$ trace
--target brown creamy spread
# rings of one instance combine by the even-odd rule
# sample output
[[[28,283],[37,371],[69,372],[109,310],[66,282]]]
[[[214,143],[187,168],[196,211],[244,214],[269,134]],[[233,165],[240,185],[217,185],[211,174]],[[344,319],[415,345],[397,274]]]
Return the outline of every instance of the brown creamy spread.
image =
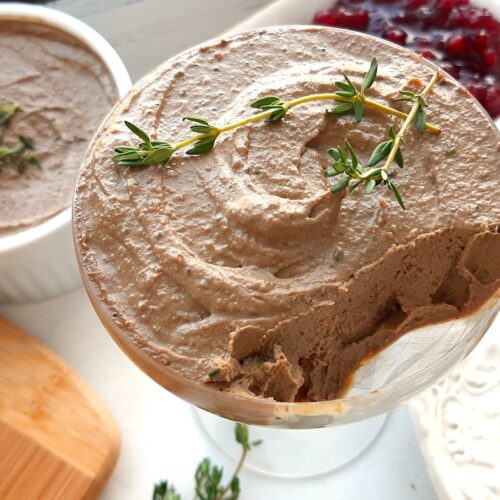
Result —
[[[336,118],[323,113],[332,103],[317,102],[292,109],[280,124],[256,123],[222,135],[211,153],[201,157],[174,156],[167,165],[128,169],[112,163],[113,147],[134,141],[122,122],[126,118],[158,138],[175,141],[188,136],[184,115],[199,115],[221,125],[251,114],[249,103],[267,94],[289,99],[311,93],[330,92],[344,71],[359,84],[374,55],[379,59],[379,76],[369,96],[396,107],[393,97],[416,77],[428,82],[435,70],[428,62],[396,46],[355,33],[308,27],[279,27],[240,34],[190,50],[167,62],[140,82],[105,122],[79,174],[75,204],[75,227],[82,267],[92,292],[126,338],[166,369],[219,390],[280,401],[325,400],[341,396],[353,371],[367,357],[412,328],[472,311],[497,292],[500,282],[500,164],[499,133],[478,103],[452,79],[438,82],[429,96],[428,120],[442,127],[442,135],[419,135],[413,126],[404,139],[405,168],[392,171],[409,210],[403,212],[390,192],[382,188],[367,196],[360,190],[348,195],[331,193],[324,172],[330,161],[326,151],[348,139],[366,162],[375,145],[383,140],[388,125],[401,126],[400,120],[368,108],[360,125],[352,117]]]
[[[42,163],[42,170],[31,164],[21,173],[11,166],[5,165],[0,173],[0,235],[35,225],[56,214],[70,205],[77,173],[89,143],[96,129],[117,98],[117,89],[107,68],[98,56],[78,39],[56,28],[37,22],[0,20],[0,104],[19,103],[22,109],[13,119],[4,138],[4,145],[13,146],[17,141],[17,133],[33,139],[36,154]]]

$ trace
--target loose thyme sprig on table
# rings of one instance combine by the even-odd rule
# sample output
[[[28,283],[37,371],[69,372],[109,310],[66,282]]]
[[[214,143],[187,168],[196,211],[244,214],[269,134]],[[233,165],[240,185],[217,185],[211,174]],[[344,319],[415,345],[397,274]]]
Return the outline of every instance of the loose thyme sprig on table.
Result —
[[[15,167],[20,174],[23,173],[27,166],[31,164],[41,168],[41,163],[38,157],[34,154],[26,154],[27,151],[34,150],[33,140],[23,135],[18,135],[18,143],[11,147],[3,145],[3,136],[13,117],[21,110],[21,106],[17,103],[5,103],[0,106],[0,173],[4,166],[9,165]]]
[[[195,473],[195,500],[237,500],[240,493],[240,484],[238,476],[242,468],[247,455],[252,448],[261,444],[260,440],[250,442],[248,427],[238,422],[235,426],[235,439],[241,445],[242,451],[238,464],[230,480],[226,486],[221,485],[223,470],[222,468],[211,464],[210,458],[205,458],[198,466]],[[163,481],[155,485],[153,493],[153,500],[181,500],[181,496],[177,492],[173,484],[167,481]]]
[[[345,174],[345,177],[332,186],[331,191],[336,192],[348,187],[350,180],[355,180],[348,191],[352,191],[361,184],[365,184],[365,193],[370,194],[376,186],[383,183],[393,192],[401,206],[405,208],[400,194],[396,186],[389,178],[387,171],[394,160],[402,167],[403,163],[402,153],[399,147],[406,129],[408,120],[415,121],[418,130],[422,132],[426,129],[435,134],[440,134],[440,129],[436,126],[426,122],[424,108],[427,104],[425,99],[430,87],[419,94],[405,90],[401,91],[398,100],[413,102],[411,113],[407,114],[366,97],[365,93],[372,87],[376,79],[378,70],[377,61],[374,57],[359,89],[354,85],[347,75],[344,75],[345,82],[338,81],[334,83],[339,90],[333,93],[313,94],[286,101],[277,96],[265,96],[253,102],[250,106],[262,112],[221,127],[211,124],[204,118],[190,116],[183,119],[194,123],[190,128],[196,135],[176,143],[151,140],[148,134],[132,123],[125,121],[125,126],[143,141],[137,146],[120,146],[115,149],[116,154],[112,159],[121,166],[133,167],[166,163],[175,152],[194,144],[185,154],[192,155],[202,155],[212,150],[219,135],[230,130],[263,120],[273,123],[281,121],[291,108],[314,101],[331,100],[338,102],[337,106],[326,112],[334,116],[354,114],[357,124],[362,120],[365,106],[404,119],[404,125],[396,136],[391,126],[387,132],[389,140],[378,145],[373,152],[366,169],[361,166],[351,145],[346,140],[346,145],[350,158],[349,160],[341,146],[328,150],[334,161],[333,169],[326,172],[327,177]],[[386,157],[392,158],[382,168],[372,168]],[[438,79],[436,74],[431,85]]]

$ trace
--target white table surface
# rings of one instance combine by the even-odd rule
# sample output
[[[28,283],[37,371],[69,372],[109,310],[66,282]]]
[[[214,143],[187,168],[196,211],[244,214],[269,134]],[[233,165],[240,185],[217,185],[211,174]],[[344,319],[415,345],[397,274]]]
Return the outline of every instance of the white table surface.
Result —
[[[111,410],[118,422],[122,432],[122,449],[116,469],[102,496],[105,500],[133,500],[150,498],[153,483],[163,478],[172,479],[185,499],[192,498],[192,476],[198,460],[208,455],[230,472],[234,466],[214,445],[206,440],[194,419],[192,407],[164,390],[140,371],[117,347],[101,325],[82,288],[69,295],[43,303],[19,306],[0,306],[0,312],[45,343],[70,364],[94,389]],[[241,499],[312,500],[320,499],[337,500],[433,500],[437,498],[427,475],[407,408],[402,408],[392,413],[378,438],[361,457],[334,473],[304,480],[276,480],[247,470],[241,475],[242,487]]]
[[[106,500],[150,499],[154,482],[166,478],[172,480],[184,498],[192,498],[193,473],[197,463],[207,455],[229,472],[235,465],[206,439],[194,419],[192,408],[157,385],[132,364],[113,342],[99,322],[83,290],[79,289],[69,295],[44,303],[19,306],[0,306],[0,313],[43,341],[71,365],[95,390],[112,411],[122,431],[122,448],[118,464],[102,496]],[[106,37],[122,57],[134,81],[170,56],[190,46],[217,35],[251,14],[270,0],[58,0],[51,5],[85,21]],[[296,480],[278,480],[246,470],[241,474],[242,490],[241,499],[334,500],[437,500],[426,471],[407,409],[401,408],[391,414],[381,434],[361,457],[336,472],[315,478]]]

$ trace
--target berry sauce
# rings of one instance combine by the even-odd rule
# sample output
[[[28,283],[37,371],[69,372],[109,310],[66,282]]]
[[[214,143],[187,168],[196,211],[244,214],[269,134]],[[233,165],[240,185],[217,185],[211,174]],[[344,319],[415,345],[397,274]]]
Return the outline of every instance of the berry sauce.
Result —
[[[317,12],[314,18],[315,24],[345,28],[365,32],[388,40],[411,49],[437,64],[467,87],[470,92],[477,98],[493,118],[500,116],[500,24],[489,11],[470,5],[469,0],[340,0],[335,6],[328,10]]]

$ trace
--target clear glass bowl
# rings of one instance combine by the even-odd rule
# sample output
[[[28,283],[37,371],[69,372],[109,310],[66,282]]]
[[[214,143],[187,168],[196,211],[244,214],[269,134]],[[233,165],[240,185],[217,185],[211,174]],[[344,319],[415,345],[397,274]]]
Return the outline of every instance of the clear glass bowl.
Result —
[[[133,343],[117,326],[97,296],[83,272],[82,277],[92,303],[104,326],[128,357],[148,375],[163,387],[197,407],[228,419],[250,424],[289,428],[309,429],[356,422],[388,412],[430,386],[441,378],[473,349],[484,335],[500,309],[500,291],[478,310],[471,315],[460,317],[454,320],[424,327],[405,334],[384,350],[371,358],[357,371],[350,388],[345,397],[333,401],[287,403],[264,399],[241,397],[217,390],[210,386],[183,378],[166,366],[156,361]]]
[[[269,426],[286,429],[312,429],[360,422],[367,419],[377,420],[374,428],[379,429],[383,422],[374,418],[395,408],[429,387],[440,379],[452,368],[469,354],[485,334],[500,309],[500,289],[490,300],[474,313],[449,321],[419,328],[402,336],[398,340],[370,359],[358,369],[345,397],[330,401],[285,403],[268,399],[248,398],[217,390],[210,386],[183,378],[168,367],[156,361],[136,345],[118,327],[88,279],[79,261],[82,278],[92,303],[104,326],[128,357],[149,376],[166,389],[199,408],[224,418],[252,425]],[[496,120],[496,126],[500,129],[500,120]]]

